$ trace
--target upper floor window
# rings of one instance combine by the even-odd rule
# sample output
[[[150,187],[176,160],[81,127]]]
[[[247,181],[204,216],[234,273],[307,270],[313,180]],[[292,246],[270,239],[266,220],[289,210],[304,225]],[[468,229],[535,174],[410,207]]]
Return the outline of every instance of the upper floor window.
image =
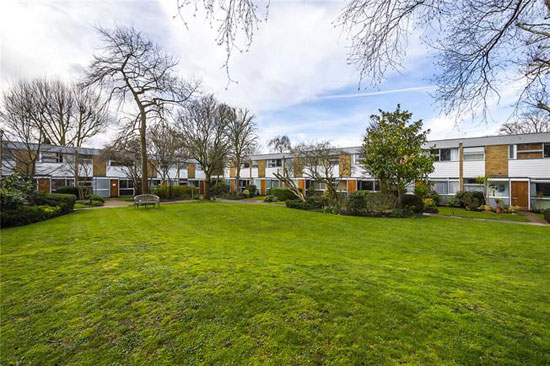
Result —
[[[550,158],[550,143],[546,143],[545,145],[544,143],[544,158]]]
[[[63,161],[63,156],[61,153],[49,152],[41,152],[41,159],[40,161],[44,163],[62,163]]]
[[[268,161],[268,168],[270,168],[281,167],[282,165],[281,159],[271,159],[269,160]]]
[[[464,161],[481,161],[485,159],[484,147],[468,147],[463,149],[463,157]]]
[[[258,162],[257,160],[253,160],[252,163],[252,168],[258,168]]]
[[[543,143],[531,143],[529,144],[518,144],[516,150],[517,148],[517,159],[538,159],[543,158]]]
[[[246,161],[248,162],[245,162],[241,164],[242,168],[249,168],[250,166],[250,162]]]
[[[339,165],[340,161],[339,157],[337,156],[332,156],[331,158],[330,156],[330,161],[331,165],[335,165],[333,166]]]
[[[132,165],[128,162],[127,162],[120,160],[110,160],[109,163],[110,166],[118,167],[125,166],[130,166]]]
[[[362,153],[357,153],[359,154],[353,154],[351,158],[352,160],[352,165],[358,165],[362,164],[362,161],[364,157]]]
[[[433,149],[431,152],[432,156],[434,157],[435,161],[458,161],[458,148],[448,148],[444,149]]]

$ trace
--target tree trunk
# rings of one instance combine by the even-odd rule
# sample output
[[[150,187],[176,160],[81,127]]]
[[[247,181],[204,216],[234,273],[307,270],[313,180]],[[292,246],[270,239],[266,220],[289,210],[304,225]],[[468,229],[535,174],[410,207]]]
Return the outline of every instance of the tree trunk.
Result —
[[[140,114],[141,114],[140,136],[141,158],[141,189],[143,195],[149,193],[148,180],[148,159],[147,155],[146,134],[146,118],[145,111],[141,110]]]
[[[236,180],[234,188],[234,192],[235,194],[239,194],[240,178],[240,161],[239,158],[236,162],[236,176],[235,178]]]
[[[79,173],[78,157],[78,153],[75,148],[74,157],[74,178],[75,186],[77,189],[78,195],[79,195],[78,199],[84,199],[83,191],[82,190],[79,183],[79,176],[78,171]]]
[[[209,173],[205,175],[204,192],[204,200],[206,200],[210,201],[210,184],[211,178],[210,173]]]
[[[403,190],[399,187],[398,186],[397,199],[397,204],[396,204],[398,209],[400,209],[402,208]]]

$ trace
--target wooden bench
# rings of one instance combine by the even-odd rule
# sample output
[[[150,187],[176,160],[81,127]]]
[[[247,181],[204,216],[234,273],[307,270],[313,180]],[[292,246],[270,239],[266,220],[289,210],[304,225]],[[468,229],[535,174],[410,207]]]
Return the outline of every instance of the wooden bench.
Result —
[[[134,197],[134,206],[137,208],[142,205],[146,208],[150,205],[154,205],[152,206],[158,205],[159,208],[160,206],[160,200],[159,196],[151,194],[143,194]]]

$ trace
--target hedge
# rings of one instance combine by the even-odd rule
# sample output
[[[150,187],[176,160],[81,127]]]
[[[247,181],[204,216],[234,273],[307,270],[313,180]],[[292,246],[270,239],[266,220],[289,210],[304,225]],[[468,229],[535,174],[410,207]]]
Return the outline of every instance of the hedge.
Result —
[[[306,210],[311,210],[322,209],[323,207],[320,203],[310,198],[308,198],[305,202],[300,200],[295,199],[293,200],[287,200],[285,201],[286,207],[290,208]]]
[[[548,222],[549,224],[550,222],[550,208],[548,208],[543,210],[543,214],[544,220]]]
[[[77,196],[79,195],[78,188],[74,186],[60,186],[62,187],[58,187],[55,191],[59,194],[71,194]]]
[[[155,187],[151,189],[151,193],[156,195],[163,199],[191,199],[196,193],[198,189],[193,186],[178,185],[176,186],[165,186],[161,185]]]
[[[35,206],[22,205],[15,209],[3,210],[0,214],[2,227],[8,227],[25,225],[41,221],[58,216],[63,214],[61,206],[49,206],[45,205]]]
[[[34,203],[37,205],[59,206],[63,214],[68,213],[72,211],[76,202],[77,197],[72,194],[63,194],[55,193],[53,194],[39,194],[34,197]]]
[[[295,194],[290,190],[288,188],[280,187],[274,187],[269,189],[269,195],[277,197],[279,201],[295,200],[297,198]]]
[[[403,209],[413,211],[411,212],[418,213],[422,213],[424,208],[424,205],[421,197],[416,195],[410,194],[405,194],[403,197],[402,201],[402,205]]]

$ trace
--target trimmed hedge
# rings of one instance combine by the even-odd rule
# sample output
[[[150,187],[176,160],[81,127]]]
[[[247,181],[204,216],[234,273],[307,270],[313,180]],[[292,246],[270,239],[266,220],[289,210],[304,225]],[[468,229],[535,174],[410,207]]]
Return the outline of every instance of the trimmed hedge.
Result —
[[[195,195],[198,190],[196,187],[192,186],[176,185],[178,186],[164,186],[160,185],[155,187],[151,189],[151,193],[156,195],[163,199],[180,199],[184,200],[187,199],[191,199]]]
[[[24,205],[15,209],[3,210],[0,214],[1,227],[9,227],[25,225],[49,219],[63,214],[62,208],[59,206],[46,206],[48,205],[30,206]]]
[[[57,193],[53,194],[39,194],[34,197],[34,203],[37,205],[45,205],[53,207],[56,206],[60,206],[62,214],[68,213],[72,211],[76,202],[76,196],[72,194],[62,194]]]
[[[63,186],[59,187],[55,190],[57,194],[71,194],[76,196],[77,198],[79,194],[78,189],[78,188],[74,186]]]
[[[290,190],[288,188],[280,187],[272,187],[274,188],[270,188],[268,193],[269,195],[277,197],[279,201],[295,200],[297,198],[295,194]]]
[[[550,208],[547,208],[542,211],[545,222],[546,220],[549,224],[550,222]]]
[[[411,211],[415,213],[419,213],[423,212],[424,206],[422,199],[422,198],[416,195],[410,194],[406,194],[405,196],[404,194],[402,201],[402,205],[403,209]]]
[[[285,201],[286,207],[290,208],[306,210],[316,210],[321,209],[323,208],[322,204],[310,198],[307,198],[305,202],[297,199],[291,200],[287,200]]]

